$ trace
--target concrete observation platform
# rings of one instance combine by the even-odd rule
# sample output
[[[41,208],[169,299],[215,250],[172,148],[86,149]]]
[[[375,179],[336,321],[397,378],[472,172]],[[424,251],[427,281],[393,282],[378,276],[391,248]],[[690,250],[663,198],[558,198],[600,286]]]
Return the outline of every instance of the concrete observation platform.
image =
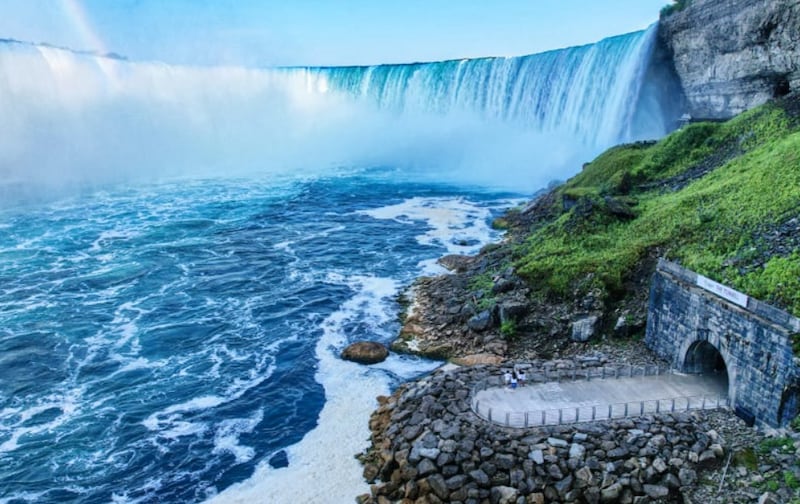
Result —
[[[714,375],[663,374],[652,376],[624,377],[613,379],[602,379],[536,383],[512,389],[505,387],[495,387],[477,391],[472,398],[472,409],[480,416],[492,422],[513,427],[521,427],[572,423],[634,416],[649,413],[714,408],[727,406],[727,378]]]

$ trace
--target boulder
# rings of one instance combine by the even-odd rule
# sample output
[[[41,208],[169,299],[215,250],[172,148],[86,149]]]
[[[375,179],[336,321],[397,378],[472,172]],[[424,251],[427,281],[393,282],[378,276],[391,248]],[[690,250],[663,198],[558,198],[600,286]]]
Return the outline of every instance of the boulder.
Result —
[[[592,338],[596,333],[599,317],[595,315],[591,315],[577,320],[573,322],[571,339],[576,342],[585,342]]]
[[[374,364],[384,361],[388,355],[388,350],[383,344],[369,341],[359,341],[347,346],[344,350],[341,355],[343,359],[363,364]]]
[[[463,357],[452,359],[452,363],[457,365],[464,366],[489,365],[498,365],[502,363],[504,359],[498,355],[490,353],[479,353],[477,354],[471,354]]]
[[[468,323],[468,327],[473,330],[479,332],[485,331],[490,328],[493,324],[493,319],[491,311],[485,310],[476,315],[469,319]]]

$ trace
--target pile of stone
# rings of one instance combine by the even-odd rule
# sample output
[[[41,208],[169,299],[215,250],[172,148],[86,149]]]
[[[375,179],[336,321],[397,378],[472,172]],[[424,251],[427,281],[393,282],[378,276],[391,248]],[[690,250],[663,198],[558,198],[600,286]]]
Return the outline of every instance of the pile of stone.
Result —
[[[500,384],[503,368],[499,366],[478,366],[438,371],[420,380],[403,386],[390,397],[380,398],[381,405],[371,418],[373,448],[362,456],[365,478],[372,484],[370,493],[356,499],[361,503],[471,503],[618,502],[625,503],[679,500],[683,490],[697,483],[699,468],[717,466],[725,454],[725,444],[721,436],[705,423],[705,412],[692,412],[652,415],[613,421],[522,429],[511,429],[491,424],[477,417],[470,409],[471,386],[481,381]]]

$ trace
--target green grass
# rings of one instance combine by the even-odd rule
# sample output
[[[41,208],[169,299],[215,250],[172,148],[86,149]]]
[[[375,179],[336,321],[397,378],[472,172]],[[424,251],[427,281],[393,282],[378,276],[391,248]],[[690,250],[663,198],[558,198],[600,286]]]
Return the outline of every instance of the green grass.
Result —
[[[510,319],[509,320],[503,321],[501,325],[500,330],[501,334],[507,339],[513,338],[517,334],[516,323],[514,320]]]
[[[787,454],[794,453],[794,441],[789,437],[773,437],[764,439],[757,447],[758,452],[762,454],[767,454],[773,451],[776,451],[780,453]]]
[[[632,144],[612,148],[584,167],[582,172],[557,189],[561,196],[574,202],[574,206],[554,220],[534,231],[517,250],[514,267],[534,286],[547,296],[575,296],[597,287],[610,296],[619,294],[630,271],[652,250],[716,280],[730,284],[755,297],[774,303],[800,315],[800,254],[795,253],[787,257],[772,257],[766,265],[742,276],[730,264],[733,260],[750,257],[759,246],[752,240],[758,230],[798,213],[800,206],[800,135],[778,105],[765,105],[725,123],[700,123],[687,126],[655,144]],[[622,219],[608,212],[603,195],[634,201],[636,218]],[[708,174],[683,184],[677,191],[658,186],[658,181],[671,180],[699,166],[708,168]]]

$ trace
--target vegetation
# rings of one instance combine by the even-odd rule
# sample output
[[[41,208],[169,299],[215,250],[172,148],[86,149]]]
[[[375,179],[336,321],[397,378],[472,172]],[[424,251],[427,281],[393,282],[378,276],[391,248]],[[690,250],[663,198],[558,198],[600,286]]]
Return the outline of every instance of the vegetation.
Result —
[[[513,338],[516,334],[516,323],[513,319],[509,319],[502,322],[500,329],[501,334],[507,339]]]
[[[667,5],[662,8],[660,12],[660,17],[663,18],[668,16],[676,12],[681,11],[687,7],[691,4],[691,0],[674,0],[672,4]]]
[[[535,227],[515,251],[515,269],[544,297],[571,297],[597,289],[611,297],[621,294],[632,272],[647,259],[662,255],[700,273],[800,315],[800,253],[774,254],[764,242],[763,236],[800,212],[800,127],[783,105],[777,102],[749,111],[727,122],[690,124],[656,143],[639,143],[612,148],[584,167],[583,171],[556,190],[553,206],[558,206],[557,217]]]

